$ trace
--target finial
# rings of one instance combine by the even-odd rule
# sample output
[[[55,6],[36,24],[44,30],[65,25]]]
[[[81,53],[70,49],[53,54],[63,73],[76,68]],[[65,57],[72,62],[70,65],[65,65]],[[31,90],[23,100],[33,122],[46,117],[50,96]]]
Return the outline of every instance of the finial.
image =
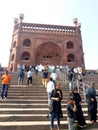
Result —
[[[20,21],[21,23],[24,18],[24,14],[22,13],[20,14],[19,15],[19,16]]]
[[[81,27],[81,23],[78,23],[77,27],[78,26],[80,29]]]
[[[79,19],[75,18],[73,20],[74,25],[77,26],[78,22],[78,20]]]
[[[18,18],[14,18],[14,24],[16,25],[18,22]]]

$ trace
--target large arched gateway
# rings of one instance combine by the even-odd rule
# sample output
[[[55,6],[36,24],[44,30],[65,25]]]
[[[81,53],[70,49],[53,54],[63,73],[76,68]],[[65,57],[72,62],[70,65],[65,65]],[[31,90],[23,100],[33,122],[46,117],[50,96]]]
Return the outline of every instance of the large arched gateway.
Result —
[[[36,61],[36,64],[51,65],[57,65],[58,64],[59,65],[60,64],[61,56],[61,51],[60,47],[55,44],[51,42],[47,42],[45,43],[44,43],[40,45],[39,46],[36,50],[36,59],[35,57]]]
[[[81,27],[77,20],[78,19],[74,19],[74,25],[72,26],[51,25],[46,24],[26,23],[22,22],[23,18],[23,15],[20,15],[19,20],[15,19],[14,24],[15,22],[12,38],[12,42],[10,51],[9,64],[9,69],[12,64],[13,66],[13,71],[16,71],[17,69],[17,64],[21,64],[23,65],[30,66],[39,64],[48,65],[66,65],[75,67],[79,66],[85,69],[84,56],[82,44],[81,33]]]

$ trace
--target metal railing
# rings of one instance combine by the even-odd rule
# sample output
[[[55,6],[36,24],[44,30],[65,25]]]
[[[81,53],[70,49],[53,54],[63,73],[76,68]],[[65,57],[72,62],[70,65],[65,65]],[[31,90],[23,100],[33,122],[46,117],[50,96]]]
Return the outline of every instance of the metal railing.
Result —
[[[88,84],[81,82],[80,81],[76,79],[75,82],[75,83],[78,88],[78,92],[80,93],[80,91],[83,95],[83,99],[86,103],[86,89],[90,86]],[[66,85],[69,81],[68,80],[67,71],[65,70],[61,71],[56,71],[57,74],[59,79],[60,80]],[[98,89],[96,89],[97,95],[98,95]],[[98,96],[96,97],[98,98]]]
[[[86,90],[89,86],[88,84],[85,84],[86,83],[80,82],[77,80],[77,87],[78,87],[78,91],[83,93],[83,96],[84,96],[84,101],[86,102]],[[98,89],[96,89],[96,91],[98,93]],[[98,95],[98,94],[97,95]]]

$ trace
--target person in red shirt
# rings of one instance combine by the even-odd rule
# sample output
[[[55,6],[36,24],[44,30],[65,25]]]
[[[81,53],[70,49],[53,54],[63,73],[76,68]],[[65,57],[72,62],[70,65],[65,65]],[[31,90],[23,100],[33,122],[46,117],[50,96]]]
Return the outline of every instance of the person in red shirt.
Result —
[[[1,80],[2,80],[1,93],[1,97],[3,100],[5,95],[5,100],[7,98],[8,94],[8,90],[10,83],[11,77],[8,73],[8,72],[7,70],[3,76],[2,74]]]

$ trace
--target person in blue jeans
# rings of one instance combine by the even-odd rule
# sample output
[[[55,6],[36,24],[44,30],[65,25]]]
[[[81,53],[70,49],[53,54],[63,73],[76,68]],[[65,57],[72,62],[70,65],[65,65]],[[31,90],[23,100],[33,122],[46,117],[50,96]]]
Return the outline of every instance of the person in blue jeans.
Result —
[[[68,74],[69,87],[69,90],[72,92],[74,88],[74,79],[75,81],[74,73],[71,69]]]
[[[48,69],[46,69],[42,71],[42,83],[45,87],[46,89],[47,85],[48,79],[49,74],[47,70]]]
[[[68,126],[68,130],[75,130],[74,125],[74,111],[75,113],[77,109],[76,106],[75,102],[73,98],[73,97],[70,96],[68,100],[67,107],[66,105],[67,111],[67,116]]]
[[[18,85],[23,85],[23,81],[25,73],[24,75],[24,69],[20,67],[18,74]]]
[[[57,84],[55,89],[53,90],[52,90],[50,98],[51,98],[50,114],[50,130],[53,130],[54,124],[54,120],[56,117],[57,121],[57,127],[58,129],[56,130],[60,130],[60,118],[62,114],[61,105],[61,101],[63,97],[63,96],[62,92],[60,88],[60,84]]]
[[[1,99],[5,98],[6,99],[8,95],[8,90],[10,83],[11,77],[8,72],[7,70],[5,73],[6,74],[3,74],[1,78],[2,82],[1,91]]]

